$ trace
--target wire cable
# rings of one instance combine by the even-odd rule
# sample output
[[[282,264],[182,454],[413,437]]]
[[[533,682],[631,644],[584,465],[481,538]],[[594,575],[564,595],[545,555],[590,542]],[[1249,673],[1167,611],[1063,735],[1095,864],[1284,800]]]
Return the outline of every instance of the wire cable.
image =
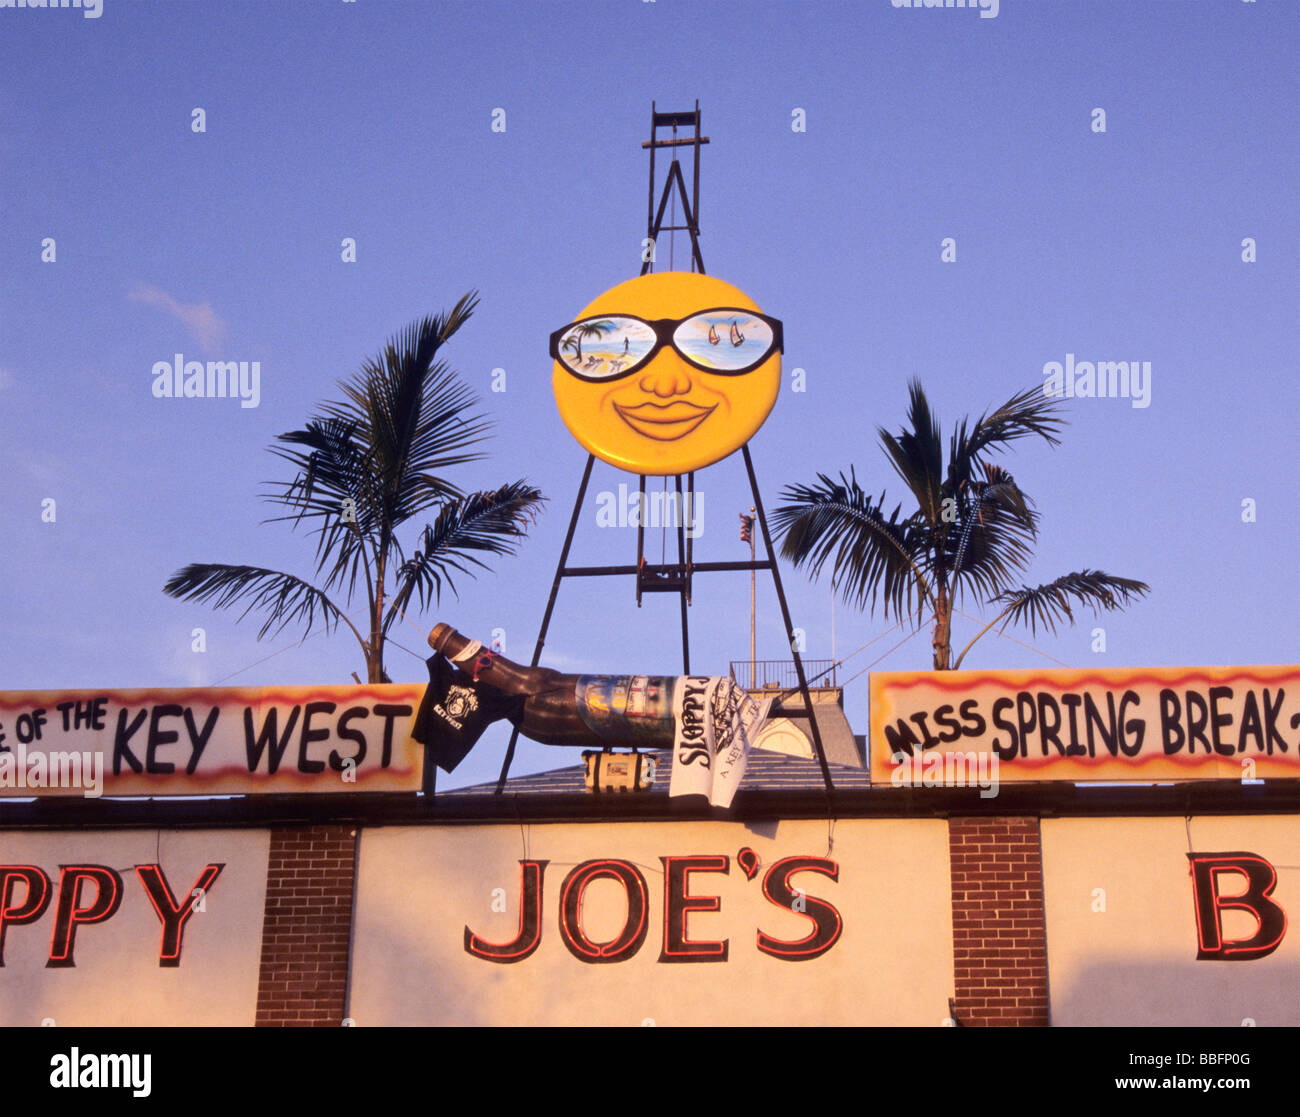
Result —
[[[216,681],[212,686],[218,686],[222,683],[252,668],[290,650],[302,646],[308,639],[330,631],[328,624],[323,626],[315,632],[310,632],[297,642],[252,662]],[[360,606],[350,612],[343,615],[350,619],[363,610],[365,606]]]
[[[846,680],[841,686],[845,686],[864,673],[868,671],[873,667],[917,635],[922,629],[918,627],[875,660]]]
[[[999,630],[996,635],[1010,640],[1066,668],[1071,667],[1067,663],[1027,643],[1007,634],[1003,630]],[[988,623],[979,618],[969,615],[954,606],[952,611],[977,624],[983,625]]]

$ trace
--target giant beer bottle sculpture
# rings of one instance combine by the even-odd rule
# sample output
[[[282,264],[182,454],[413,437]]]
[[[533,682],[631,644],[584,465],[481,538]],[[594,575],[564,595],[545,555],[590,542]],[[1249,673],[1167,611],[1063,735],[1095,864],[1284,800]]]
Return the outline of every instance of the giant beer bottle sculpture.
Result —
[[[427,637],[431,648],[472,678],[473,684],[494,688],[503,695],[523,699],[519,728],[526,737],[543,744],[595,748],[624,747],[669,748],[673,743],[673,697],[675,681],[674,677],[589,675],[564,674],[544,667],[526,667],[483,649],[482,645],[440,622]]]
[[[704,794],[714,806],[728,807],[745,768],[748,749],[765,722],[773,697],[756,702],[729,677],[574,675],[539,667],[525,667],[494,653],[445,624],[437,624],[427,639],[436,654],[428,660],[430,679],[412,735],[429,746],[429,759],[448,772],[455,768],[491,721],[506,717],[526,736],[542,744],[608,750],[615,746],[673,750],[670,795]]]

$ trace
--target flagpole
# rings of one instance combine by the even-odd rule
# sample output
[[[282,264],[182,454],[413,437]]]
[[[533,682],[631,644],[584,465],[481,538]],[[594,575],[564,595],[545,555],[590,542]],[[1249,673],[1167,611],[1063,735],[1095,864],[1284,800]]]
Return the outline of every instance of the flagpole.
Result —
[[[832,664],[831,685],[835,685],[836,644],[835,633],[834,587],[832,583],[830,597],[831,625],[831,660]]]
[[[756,674],[756,547],[754,535],[755,521],[755,508],[751,506],[749,515],[740,512],[741,530],[740,538],[742,542],[749,542],[751,550],[751,590],[750,613],[751,628],[750,651],[750,690],[758,689]]]
[[[751,568],[751,683],[756,685],[756,570]],[[749,533],[751,550],[751,562],[755,561],[756,557],[753,524],[754,507],[751,505],[751,525]]]

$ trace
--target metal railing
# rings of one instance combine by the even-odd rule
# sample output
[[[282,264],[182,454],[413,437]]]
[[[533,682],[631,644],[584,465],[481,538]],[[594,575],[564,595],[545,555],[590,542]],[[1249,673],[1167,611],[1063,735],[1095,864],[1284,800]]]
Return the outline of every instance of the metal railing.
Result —
[[[768,689],[783,690],[796,689],[799,684],[794,660],[768,660],[752,661],[748,660],[730,662],[731,675],[742,689],[754,691]],[[803,659],[802,663],[809,688],[821,688],[836,687],[836,661],[828,659]]]

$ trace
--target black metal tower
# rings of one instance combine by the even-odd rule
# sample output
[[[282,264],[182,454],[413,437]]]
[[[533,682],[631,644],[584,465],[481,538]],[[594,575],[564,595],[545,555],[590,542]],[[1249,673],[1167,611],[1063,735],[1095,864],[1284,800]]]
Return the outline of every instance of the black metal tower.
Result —
[[[678,593],[680,601],[684,673],[690,674],[688,610],[694,573],[770,570],[798,677],[802,706],[775,705],[770,715],[807,721],[825,784],[830,807],[834,790],[801,657],[795,643],[792,623],[748,445],[741,446],[767,559],[728,561],[694,562],[692,549],[693,533],[684,520],[695,511],[694,472],[686,474],[684,503],[682,475],[675,476],[676,496],[681,513],[677,519],[677,562],[650,564],[645,557],[645,514],[638,516],[636,565],[592,566],[568,566],[568,557],[596,456],[589,454],[582,476],[530,666],[538,665],[563,578],[635,575],[638,607],[645,593]],[[691,112],[659,112],[652,101],[651,139],[641,145],[650,152],[650,167],[646,239],[641,275],[653,270],[660,233],[682,231],[690,235],[692,272],[704,273],[699,230],[699,192],[700,148],[710,140],[700,133],[701,116],[698,101]],[[656,208],[656,150],[673,149]],[[495,793],[503,793],[520,731],[513,729]],[[689,193],[676,148],[692,148],[692,173]],[[681,206],[682,224],[663,224],[670,200]],[[646,508],[645,475],[639,475],[641,512]],[[679,137],[677,130],[691,127],[691,134]],[[670,137],[660,138],[659,129],[670,129]]]

